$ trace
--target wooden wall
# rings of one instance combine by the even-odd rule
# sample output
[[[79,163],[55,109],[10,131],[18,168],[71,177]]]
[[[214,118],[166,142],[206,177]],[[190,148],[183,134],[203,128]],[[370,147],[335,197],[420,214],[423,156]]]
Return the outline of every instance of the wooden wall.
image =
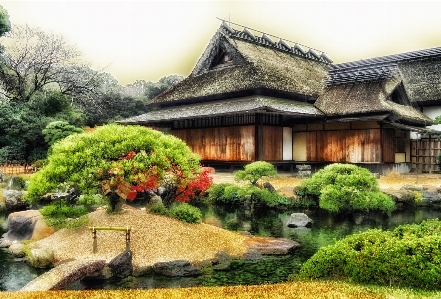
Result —
[[[202,160],[236,161],[254,161],[255,157],[255,145],[256,131],[254,125],[250,125],[246,126],[234,126],[228,127],[206,128],[172,130],[171,133],[177,137],[185,141],[190,148],[196,153],[200,155]]]
[[[268,161],[278,161],[283,160],[283,127],[269,126],[263,126],[263,137],[262,141],[263,145],[263,160]]]
[[[313,162],[343,162],[360,163],[364,162],[377,163],[382,163],[381,133],[380,129],[369,129],[367,130],[355,130],[333,131],[321,131],[307,132],[307,160]]]

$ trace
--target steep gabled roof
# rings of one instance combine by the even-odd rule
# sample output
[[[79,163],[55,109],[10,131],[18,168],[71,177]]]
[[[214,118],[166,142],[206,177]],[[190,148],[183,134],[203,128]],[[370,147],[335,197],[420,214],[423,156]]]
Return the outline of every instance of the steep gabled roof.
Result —
[[[246,28],[242,31],[234,30],[224,22],[212,38],[189,77],[174,86],[154,99],[152,103],[163,106],[205,101],[257,94],[272,95],[276,93],[283,94],[283,97],[295,99],[305,99],[316,98],[321,92],[325,85],[325,79],[328,71],[330,60],[323,53],[319,55],[312,50],[304,51],[297,45],[291,47],[284,41],[274,42],[265,34],[258,38]],[[213,62],[219,55],[219,51],[226,53],[232,58],[232,63],[220,68],[213,67]]]
[[[376,113],[377,114],[387,113],[390,120],[422,125],[430,125],[434,121],[410,105],[407,98],[401,98],[398,103],[393,100],[393,95],[402,93],[402,97],[407,97],[400,77],[391,74],[391,77],[380,81],[374,80],[362,82],[333,85],[326,87],[323,93],[315,103],[315,106],[328,116],[344,116]]]

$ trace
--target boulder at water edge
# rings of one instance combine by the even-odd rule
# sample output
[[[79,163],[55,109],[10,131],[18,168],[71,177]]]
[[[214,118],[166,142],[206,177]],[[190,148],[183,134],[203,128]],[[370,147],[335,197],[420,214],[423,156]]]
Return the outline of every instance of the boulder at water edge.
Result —
[[[41,268],[48,268],[53,267],[54,261],[54,254],[51,250],[45,249],[32,249],[29,253],[26,259],[26,260],[32,267]]]
[[[21,258],[25,257],[25,247],[22,243],[16,242],[15,242],[8,248],[8,252],[15,258]]]
[[[184,260],[176,260],[178,261],[163,262],[159,262],[153,265],[153,269],[155,273],[162,275],[174,277],[178,277],[191,276],[199,275],[202,273],[201,269],[195,266],[188,261]]]
[[[289,227],[310,227],[312,224],[312,219],[309,218],[306,214],[302,213],[292,213],[286,224]]]
[[[244,243],[248,246],[250,250],[256,250],[264,255],[282,255],[290,253],[295,249],[300,246],[300,244],[292,240],[284,238],[260,237],[252,237],[245,240]]]
[[[49,227],[45,224],[44,219],[40,212],[37,210],[29,210],[25,211],[15,212],[8,215],[8,231],[6,235],[6,239],[13,241],[18,241],[32,239],[41,239],[53,234],[55,230],[51,227]]]
[[[28,203],[22,199],[23,193],[22,191],[16,190],[3,190],[3,191],[2,195],[5,203],[6,209],[11,211],[15,210],[19,210],[26,209],[29,205],[29,203]]]

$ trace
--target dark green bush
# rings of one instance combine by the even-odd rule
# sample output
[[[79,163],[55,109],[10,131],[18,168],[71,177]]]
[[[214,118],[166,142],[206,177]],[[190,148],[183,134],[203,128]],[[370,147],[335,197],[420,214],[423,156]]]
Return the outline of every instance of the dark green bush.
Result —
[[[289,206],[290,204],[289,200],[285,196],[274,193],[266,189],[262,189],[255,187],[251,187],[248,191],[254,203],[256,208],[284,208]]]
[[[302,266],[298,277],[307,279],[316,278],[343,278],[353,282],[430,289],[440,289],[441,281],[441,223],[438,219],[424,221],[419,225],[415,224],[399,226],[392,232],[375,229],[347,237],[329,246],[322,248]]]
[[[153,214],[168,216],[171,216],[171,213],[169,209],[162,204],[158,203],[155,203],[150,207],[149,212]]]
[[[202,214],[199,208],[198,208],[186,203],[183,203],[172,206],[172,207],[170,211],[172,216],[184,222],[189,223],[201,223],[202,221]]]
[[[209,196],[212,201],[217,204],[235,205],[241,203],[243,200],[243,196],[240,195],[241,187],[233,184],[227,183],[221,183],[223,184],[214,185],[209,191]]]
[[[311,178],[304,180],[296,191],[301,201],[308,202],[313,202],[321,208],[334,212],[352,211],[355,210],[369,212],[373,210],[378,210],[386,212],[394,210],[395,204],[391,198],[379,190],[378,183],[376,179],[370,171],[364,168],[349,164],[341,164],[337,163],[329,165],[315,173]]]
[[[216,185],[209,190],[210,197],[215,204],[236,205],[244,202],[247,196],[251,197],[251,199],[256,208],[283,208],[288,206],[292,203],[284,196],[277,193],[273,193],[266,189],[261,189],[253,185],[239,186],[233,184],[225,183]]]

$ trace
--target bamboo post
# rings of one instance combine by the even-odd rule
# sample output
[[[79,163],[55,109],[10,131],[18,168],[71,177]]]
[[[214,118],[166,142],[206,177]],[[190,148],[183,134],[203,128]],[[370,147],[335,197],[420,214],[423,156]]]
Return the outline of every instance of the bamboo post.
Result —
[[[126,233],[126,250],[130,250],[130,237],[131,227],[128,226],[124,227],[101,226],[100,226],[98,227],[93,226],[88,228],[92,231],[93,241],[93,254],[97,253],[97,236],[96,234],[97,230],[106,230],[121,231],[125,231]]]

